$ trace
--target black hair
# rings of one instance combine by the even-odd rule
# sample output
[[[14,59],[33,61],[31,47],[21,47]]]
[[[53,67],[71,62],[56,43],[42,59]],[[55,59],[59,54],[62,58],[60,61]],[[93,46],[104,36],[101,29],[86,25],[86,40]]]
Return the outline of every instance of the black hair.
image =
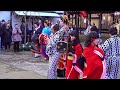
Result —
[[[15,26],[17,25],[19,24],[15,24]]]
[[[68,24],[68,19],[64,19],[62,16],[61,19],[63,22],[63,23]]]
[[[59,30],[59,25],[57,24],[56,23],[53,27],[54,30],[57,31]]]
[[[46,23],[49,27],[50,25],[50,24],[48,20],[45,20],[44,23]]]
[[[63,23],[68,24],[68,20],[63,20]]]
[[[92,26],[90,30],[93,31],[98,31],[98,28],[96,26]]]
[[[117,28],[115,27],[111,27],[109,30],[109,34],[113,35],[117,35]]]
[[[92,33],[89,33],[86,37],[85,43],[84,46],[86,47],[90,45],[91,45],[92,41],[92,39],[96,39],[100,37],[99,36],[97,32],[93,31],[90,32]]]
[[[71,32],[70,35],[75,37],[76,38],[73,42],[72,45],[74,46],[78,44],[79,42],[80,44],[80,40],[79,35],[75,30]]]
[[[4,18],[2,21],[3,22],[5,22]]]
[[[38,27],[39,26],[39,22],[35,22],[34,25],[35,23]]]

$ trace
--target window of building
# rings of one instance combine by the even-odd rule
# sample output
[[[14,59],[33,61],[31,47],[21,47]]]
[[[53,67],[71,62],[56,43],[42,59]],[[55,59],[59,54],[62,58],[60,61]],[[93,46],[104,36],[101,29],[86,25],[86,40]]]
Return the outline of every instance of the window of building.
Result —
[[[102,20],[101,25],[102,23],[102,29],[109,29],[113,22],[113,16],[112,18],[111,14],[102,14]]]

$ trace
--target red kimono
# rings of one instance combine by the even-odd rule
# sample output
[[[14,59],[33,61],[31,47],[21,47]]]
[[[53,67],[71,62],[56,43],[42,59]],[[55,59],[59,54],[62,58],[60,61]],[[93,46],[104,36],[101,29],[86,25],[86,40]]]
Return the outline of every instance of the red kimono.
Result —
[[[67,79],[78,79],[80,75],[79,72],[77,72],[74,68],[72,69],[73,57],[72,56],[68,56],[66,61],[66,77]],[[82,48],[80,44],[77,44],[75,47],[73,47],[75,51],[75,53],[77,55],[77,61],[78,59],[81,55],[82,54]],[[78,63],[75,64],[79,67]],[[71,70],[72,69],[72,70]]]
[[[90,46],[84,48],[83,52],[84,56],[86,59],[86,67],[84,69],[83,76],[83,80],[84,78],[87,79],[100,79],[103,71],[103,66],[101,58],[96,54],[94,53],[94,49],[95,50],[99,51],[103,56],[104,54],[104,52],[99,48],[95,46],[90,45]]]

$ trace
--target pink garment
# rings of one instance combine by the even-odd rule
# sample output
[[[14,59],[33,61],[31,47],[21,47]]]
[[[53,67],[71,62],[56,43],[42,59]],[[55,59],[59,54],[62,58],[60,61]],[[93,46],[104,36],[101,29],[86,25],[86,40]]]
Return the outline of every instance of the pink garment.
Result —
[[[14,29],[12,32],[13,40],[11,41],[15,42],[18,41],[22,41],[22,38],[20,34],[23,32],[19,29]]]
[[[105,79],[106,73],[106,61],[104,61],[106,60],[102,61],[103,67],[103,72],[101,76],[101,79]]]

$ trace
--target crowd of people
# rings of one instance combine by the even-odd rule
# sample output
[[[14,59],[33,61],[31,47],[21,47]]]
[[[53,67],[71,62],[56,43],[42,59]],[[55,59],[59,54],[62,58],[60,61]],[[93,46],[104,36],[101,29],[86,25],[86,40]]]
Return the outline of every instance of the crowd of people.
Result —
[[[6,51],[10,49],[10,47],[12,40],[12,25],[10,24],[10,20],[7,21],[9,22],[5,22],[5,20],[2,20],[0,23],[0,52],[3,48],[4,47]]]
[[[49,60],[48,79],[57,79],[57,76],[65,76],[67,80],[68,79],[80,79],[78,78],[87,79],[118,79],[120,75],[120,60],[119,62],[120,54],[120,50],[119,46],[120,42],[120,38],[117,33],[118,29],[114,26],[109,28],[109,34],[110,38],[106,40],[107,41],[101,43],[101,36],[99,32],[99,29],[94,25],[96,24],[91,25],[89,22],[88,28],[87,28],[89,32],[86,34],[85,35],[86,39],[83,47],[80,42],[79,33],[75,30],[73,30],[69,32],[68,21],[68,20],[67,16],[63,16],[59,25],[58,23],[56,24],[51,26],[51,33],[48,37],[46,47],[46,53],[48,56]],[[57,48],[65,49],[63,48],[64,47],[66,47],[61,45],[67,42],[68,43],[68,47],[66,52],[62,52]],[[60,43],[62,44],[58,46],[58,43]],[[60,27],[61,25],[61,29]],[[70,41],[70,45],[69,43]]]
[[[32,32],[31,39],[32,43],[34,43],[34,49],[31,51],[35,54],[35,58],[42,57],[45,59],[43,60],[48,60],[49,62],[48,75],[48,79],[57,79],[58,75],[60,77],[66,77],[66,79],[80,79],[78,78],[85,79],[115,79],[119,78],[120,74],[120,60],[119,62],[120,56],[120,38],[118,35],[117,28],[113,25],[109,30],[109,34],[110,38],[106,40],[107,41],[101,43],[101,39],[100,38],[101,36],[99,30],[95,25],[96,24],[91,25],[90,21],[87,28],[84,33],[85,37],[84,47],[81,44],[78,29],[74,28],[73,29],[68,26],[69,21],[67,16],[65,15],[64,14],[60,21],[55,23],[56,24],[51,24],[48,20],[37,22],[34,23],[34,28],[36,29]],[[22,37],[23,34],[22,25],[20,29],[18,25],[19,24],[15,24],[15,28],[13,30],[9,20],[6,24],[5,21],[6,20],[2,20],[0,24],[0,49],[2,49],[4,45],[6,51],[10,49],[11,42],[14,42],[14,52],[18,52],[19,50],[19,46],[20,42],[24,43],[24,37]]]

